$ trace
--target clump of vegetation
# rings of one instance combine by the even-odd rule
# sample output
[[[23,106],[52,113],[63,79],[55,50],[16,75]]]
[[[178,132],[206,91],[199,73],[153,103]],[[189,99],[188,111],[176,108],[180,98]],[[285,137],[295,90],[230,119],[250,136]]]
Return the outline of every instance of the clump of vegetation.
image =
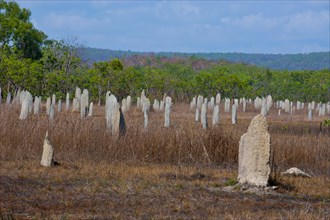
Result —
[[[322,127],[330,127],[330,119],[327,120],[326,118],[322,123]]]
[[[233,186],[237,184],[237,180],[232,178],[231,178],[227,180],[225,184],[227,186]]]

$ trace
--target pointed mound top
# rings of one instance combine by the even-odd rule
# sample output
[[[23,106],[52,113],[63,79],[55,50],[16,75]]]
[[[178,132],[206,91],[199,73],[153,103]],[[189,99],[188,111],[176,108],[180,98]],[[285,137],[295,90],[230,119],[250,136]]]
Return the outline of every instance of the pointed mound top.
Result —
[[[260,114],[256,116],[252,119],[252,120],[248,128],[248,132],[266,131],[268,131],[268,123],[266,117]]]

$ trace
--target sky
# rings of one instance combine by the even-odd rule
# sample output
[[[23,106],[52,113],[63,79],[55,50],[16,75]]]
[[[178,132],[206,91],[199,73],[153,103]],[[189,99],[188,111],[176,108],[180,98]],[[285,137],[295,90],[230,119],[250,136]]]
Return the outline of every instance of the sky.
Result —
[[[330,1],[307,1],[303,0],[277,1],[185,1],[107,1],[93,0],[75,1],[26,0],[17,2],[21,7],[31,9],[31,20],[37,29],[42,30],[51,39],[60,39],[77,38],[85,47],[89,47],[118,50],[125,50],[150,52],[223,52],[262,53],[274,53],[279,54],[330,51]]]

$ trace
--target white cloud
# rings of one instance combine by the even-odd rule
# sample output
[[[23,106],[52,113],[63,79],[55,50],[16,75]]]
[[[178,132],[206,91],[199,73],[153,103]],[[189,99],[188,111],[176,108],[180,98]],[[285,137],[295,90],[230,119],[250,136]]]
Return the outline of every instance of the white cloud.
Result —
[[[318,31],[326,29],[330,30],[329,29],[329,11],[322,10],[324,11],[317,12],[307,11],[300,13],[295,14],[289,17],[287,23],[285,24],[288,31]]]
[[[81,15],[73,14],[59,14],[52,12],[44,18],[44,25],[50,26],[55,29],[60,30],[83,31],[90,30],[90,29],[99,27],[100,25],[109,24],[111,21],[107,18],[102,19],[104,20],[99,20],[94,18],[86,17]]]
[[[173,5],[174,7],[173,6],[174,12],[175,10],[178,15],[189,16],[198,15],[200,13],[200,9],[199,7],[188,2],[175,2],[177,3]]]
[[[190,21],[199,18],[200,12],[201,11],[199,7],[191,2],[184,2],[180,1],[166,2],[162,1],[164,2],[157,2],[151,9],[150,7],[150,11],[153,11],[158,18],[165,21],[173,20],[177,22],[182,21]]]
[[[93,1],[90,1],[92,7],[97,8],[101,8],[105,9],[103,8],[111,6],[113,5],[113,2],[109,1],[91,0]]]
[[[263,31],[278,29],[287,32],[292,32],[299,31],[309,33],[316,31],[325,30],[329,29],[329,11],[324,11],[317,12],[307,11],[290,15],[289,16],[267,17],[260,13],[247,15],[240,17],[236,18],[230,17],[222,17],[220,20],[222,25],[227,25],[248,30],[265,30]]]
[[[240,28],[248,30],[270,30],[279,27],[283,21],[283,18],[271,18],[263,16],[261,13],[256,14],[248,15],[238,18],[225,17],[221,18],[221,24],[233,26],[233,28]]]

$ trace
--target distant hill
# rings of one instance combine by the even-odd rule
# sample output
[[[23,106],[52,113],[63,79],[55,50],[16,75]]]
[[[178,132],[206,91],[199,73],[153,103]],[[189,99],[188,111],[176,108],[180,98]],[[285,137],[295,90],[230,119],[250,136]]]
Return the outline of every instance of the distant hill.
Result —
[[[236,53],[188,53],[166,52],[151,53],[143,52],[126,51],[105,49],[89,48],[80,48],[79,52],[82,59],[90,63],[109,60],[115,58],[123,59],[135,55],[149,55],[173,58],[174,57],[193,57],[216,61],[221,60],[225,60],[231,62],[243,63],[279,70],[313,70],[330,69],[330,52],[319,52],[303,54],[258,54]]]

